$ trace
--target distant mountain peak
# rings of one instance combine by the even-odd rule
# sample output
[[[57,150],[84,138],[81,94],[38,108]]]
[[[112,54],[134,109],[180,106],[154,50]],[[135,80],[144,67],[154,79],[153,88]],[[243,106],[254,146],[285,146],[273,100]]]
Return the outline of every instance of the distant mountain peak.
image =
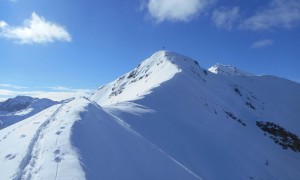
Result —
[[[227,76],[253,76],[255,75],[248,72],[244,72],[246,71],[240,70],[239,68],[229,65],[217,64],[215,65],[214,65],[208,69],[211,72],[215,74],[219,74]]]
[[[14,112],[22,110],[29,107],[30,106],[37,103],[46,103],[46,104],[50,102],[50,104],[55,101],[52,101],[48,99],[41,99],[28,96],[15,96],[17,97],[7,99],[6,101],[0,103],[0,111],[10,112]]]
[[[13,98],[10,98],[0,104],[0,110],[2,111],[13,112],[18,111],[26,108],[36,99],[28,96],[17,96]]]
[[[40,99],[28,96],[16,96],[16,97],[8,99],[5,101],[0,103],[0,129],[4,128],[22,120],[35,114],[49,107],[59,103],[60,102],[53,101],[49,99],[45,98]]]

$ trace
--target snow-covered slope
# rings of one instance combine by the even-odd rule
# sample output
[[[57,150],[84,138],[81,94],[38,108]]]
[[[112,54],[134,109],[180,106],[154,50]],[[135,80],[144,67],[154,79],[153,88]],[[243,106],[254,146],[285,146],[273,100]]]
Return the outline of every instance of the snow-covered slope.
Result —
[[[126,123],[106,112],[101,107],[85,98],[80,98],[58,105],[53,106],[25,120],[0,131],[0,154],[2,159],[0,172],[0,179],[74,179],[78,180],[83,179],[126,179],[130,180],[135,179],[201,179],[198,176],[178,162],[169,155],[134,131],[126,124]]]
[[[18,97],[8,99],[0,104],[0,109],[2,110],[0,114],[0,129],[4,128],[19,121],[27,118],[45,109],[59,103],[45,98],[44,99],[34,98],[26,96],[16,96]]]
[[[228,76],[253,76],[253,74],[243,71],[233,66],[229,65],[215,64],[217,65],[214,65],[208,69],[211,72],[216,74],[220,74]]]
[[[169,154],[178,161],[204,179],[300,179],[300,174],[298,170],[300,166],[299,149],[300,139],[296,136],[300,136],[300,84],[272,76],[256,76],[237,70],[229,74],[215,74],[198,66],[195,61],[172,52],[160,51],[144,62],[162,62],[163,68],[159,64],[152,70],[140,65],[139,69],[145,68],[149,74],[148,81],[159,81],[158,85],[148,89],[149,94],[141,98],[131,98],[126,91],[128,81],[123,81],[123,91],[115,95],[114,100],[104,95],[107,91],[98,90],[91,98],[131,126],[136,131]],[[164,68],[173,69],[167,73],[172,75],[170,79],[162,80],[150,75],[155,70],[160,77],[164,77]],[[140,84],[133,82],[130,88],[137,91],[141,88]],[[105,86],[108,91],[114,87],[115,81]],[[129,98],[125,101],[120,98],[125,96]],[[103,97],[100,101],[97,97]]]
[[[288,80],[272,76],[263,76],[232,74],[233,75],[216,74],[200,67],[197,62],[187,57],[171,52],[159,51],[143,62],[135,69],[112,82],[99,88],[90,98],[71,99],[48,108],[27,119],[0,130],[0,179],[87,179],[91,180],[106,179],[121,179],[128,180],[151,179],[211,179],[215,180],[232,179],[283,179],[296,180],[300,179],[300,127],[300,84]]]

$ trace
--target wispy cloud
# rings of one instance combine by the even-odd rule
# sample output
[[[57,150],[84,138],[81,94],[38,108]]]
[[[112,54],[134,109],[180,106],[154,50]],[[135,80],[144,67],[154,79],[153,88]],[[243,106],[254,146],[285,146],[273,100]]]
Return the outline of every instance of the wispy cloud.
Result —
[[[212,15],[212,19],[215,24],[218,28],[223,28],[229,30],[230,30],[234,27],[233,26],[239,18],[239,7],[225,8],[227,7],[221,7],[221,8],[214,10]]]
[[[252,44],[251,48],[260,48],[267,47],[273,45],[273,41],[269,39],[263,39],[265,40],[261,40],[256,42]]]
[[[77,89],[61,86],[55,86],[51,87],[46,87],[49,89],[61,91],[77,91],[75,92],[84,91],[86,92],[87,91],[92,91],[89,89]]]
[[[168,21],[188,21],[199,14],[200,13],[207,7],[215,1],[213,0],[149,0],[147,4],[147,8],[149,12],[149,13],[157,22]],[[145,3],[145,1],[142,2]]]
[[[270,30],[274,28],[290,28],[294,26],[300,22],[300,1],[298,0],[272,0],[270,4],[265,8],[259,11],[253,16],[247,18],[241,26],[242,28],[256,31],[257,30]]]
[[[42,93],[44,91],[24,91],[12,90],[4,89],[0,89],[0,93],[2,97],[5,96],[5,97],[10,96],[25,95],[32,96],[30,95]]]
[[[11,87],[0,86],[3,89],[0,89],[0,99],[4,100],[5,99],[16,96],[21,95],[36,97],[41,98],[48,98],[54,100],[58,100],[56,101],[67,99],[73,97],[88,96],[95,90],[87,89],[75,89],[59,86],[55,87],[41,88],[34,88],[26,89],[26,91],[23,91],[19,89],[6,89]]]
[[[48,21],[44,18],[43,17],[38,15],[34,12],[33,12],[30,18],[25,20],[21,26],[17,26],[15,27],[8,24],[4,21],[0,21],[0,37],[11,39],[18,43],[23,44],[32,44],[36,43],[39,44],[43,44],[50,43],[56,41],[65,41],[70,42],[71,40],[71,36],[64,27],[53,22]]]
[[[52,87],[46,87],[53,90],[67,91],[68,91],[72,90],[71,91],[75,90],[67,87],[61,86],[56,86]]]
[[[10,84],[0,84],[0,87],[5,88],[19,89],[24,89],[28,87],[21,86]]]
[[[146,9],[154,20],[159,23],[165,21],[181,21],[186,22],[201,14],[210,14],[211,19],[216,26],[216,27],[230,30],[234,29],[241,30],[251,30],[255,31],[272,30],[278,28],[286,28],[286,29],[294,27],[300,24],[300,0],[269,0],[269,2],[266,6],[257,8],[253,14],[248,15],[239,6],[227,7],[220,7],[216,6],[212,13],[208,10],[215,5],[218,0],[140,0],[141,9]]]
[[[60,91],[54,92],[56,91],[52,91],[48,92],[43,92],[31,95],[34,97],[42,98],[46,98],[58,101],[63,100],[74,97],[78,97],[85,96],[87,97],[91,95],[91,93],[90,91],[86,92],[82,91],[75,92],[77,91],[68,92],[70,91],[66,91],[58,92]]]

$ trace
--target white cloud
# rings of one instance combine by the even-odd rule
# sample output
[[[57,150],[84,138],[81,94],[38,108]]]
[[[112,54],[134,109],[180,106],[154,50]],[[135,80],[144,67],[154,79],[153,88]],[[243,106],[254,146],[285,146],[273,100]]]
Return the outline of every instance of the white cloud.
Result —
[[[58,101],[66,99],[73,97],[88,96],[92,95],[90,94],[95,90],[87,89],[75,89],[64,87],[61,87],[57,88],[45,88],[48,90],[35,90],[29,91],[11,90],[3,88],[4,89],[0,89],[0,99],[6,99],[10,97],[14,97],[20,95],[30,96],[34,97],[43,98],[47,98]]]
[[[266,40],[261,40],[256,42],[252,44],[251,48],[260,48],[267,47],[273,45],[273,41],[269,39],[264,39]]]
[[[217,9],[213,11],[212,18],[213,21],[218,28],[222,28],[230,30],[232,29],[234,24],[239,18],[239,7],[227,8],[223,7],[218,9]]]
[[[259,11],[253,16],[252,16],[245,20],[241,27],[246,29],[255,30],[270,30],[274,28],[290,28],[294,26],[300,22],[300,0],[272,0],[268,7],[263,9]]]
[[[150,14],[157,22],[168,21],[187,21],[196,16],[202,11],[209,5],[211,4],[216,0],[149,0],[147,7]]]
[[[95,90],[87,89],[78,89],[70,88],[62,86],[56,86],[52,87],[46,87],[49,89],[57,91],[72,92],[80,93],[81,92],[87,93],[91,93]]]
[[[42,17],[33,12],[30,19],[26,19],[22,25],[23,26],[16,26],[18,27],[11,26],[7,24],[3,21],[0,22],[2,22],[0,26],[0,37],[5,37],[3,38],[11,39],[18,43],[23,44],[32,44],[36,43],[41,44],[50,43],[56,41],[66,41],[70,42],[71,40],[71,35],[67,32],[65,28],[55,23],[46,20]]]
[[[42,98],[46,98],[51,99],[57,101],[63,100],[74,97],[78,97],[85,96],[87,97],[91,95],[91,93],[89,92],[85,92],[79,91],[81,92],[44,92],[31,95],[34,97]]]
[[[71,89],[67,87],[61,86],[56,86],[52,87],[46,87],[53,90],[69,91],[71,90],[72,91],[75,89]]]
[[[0,21],[0,28],[5,28],[7,25],[8,24],[4,21]]]
[[[13,96],[14,95],[14,91],[5,89],[0,89],[0,92],[1,96]]]
[[[19,89],[24,89],[28,87],[21,86],[10,84],[0,84],[0,87],[5,88]]]

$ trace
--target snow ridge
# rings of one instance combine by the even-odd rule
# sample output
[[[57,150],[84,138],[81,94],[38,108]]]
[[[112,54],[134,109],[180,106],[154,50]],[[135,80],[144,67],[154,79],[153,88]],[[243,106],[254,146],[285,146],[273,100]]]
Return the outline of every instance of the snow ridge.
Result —
[[[99,87],[96,92],[91,95],[91,100],[95,101],[102,106],[104,106],[126,101],[129,101],[141,99],[146,95],[151,93],[154,88],[158,87],[165,82],[173,78],[177,74],[186,71],[193,71],[195,74],[202,70],[197,61],[191,59],[173,52],[165,51],[158,51],[149,58],[145,60],[141,63],[132,71],[122,76],[116,80],[106,85]]]
[[[181,72],[181,70],[169,60],[167,51],[159,51],[144,61],[140,64],[132,71],[122,76],[116,80],[109,84],[101,87],[91,96],[91,99],[102,105],[107,105],[125,101],[129,100],[140,99],[144,96],[150,93],[153,88],[160,86],[160,84],[170,79],[177,73]]]
[[[214,65],[208,69],[211,72],[215,74],[219,74],[227,76],[254,76],[253,74],[243,71],[233,66],[229,65],[215,64],[217,65]]]

